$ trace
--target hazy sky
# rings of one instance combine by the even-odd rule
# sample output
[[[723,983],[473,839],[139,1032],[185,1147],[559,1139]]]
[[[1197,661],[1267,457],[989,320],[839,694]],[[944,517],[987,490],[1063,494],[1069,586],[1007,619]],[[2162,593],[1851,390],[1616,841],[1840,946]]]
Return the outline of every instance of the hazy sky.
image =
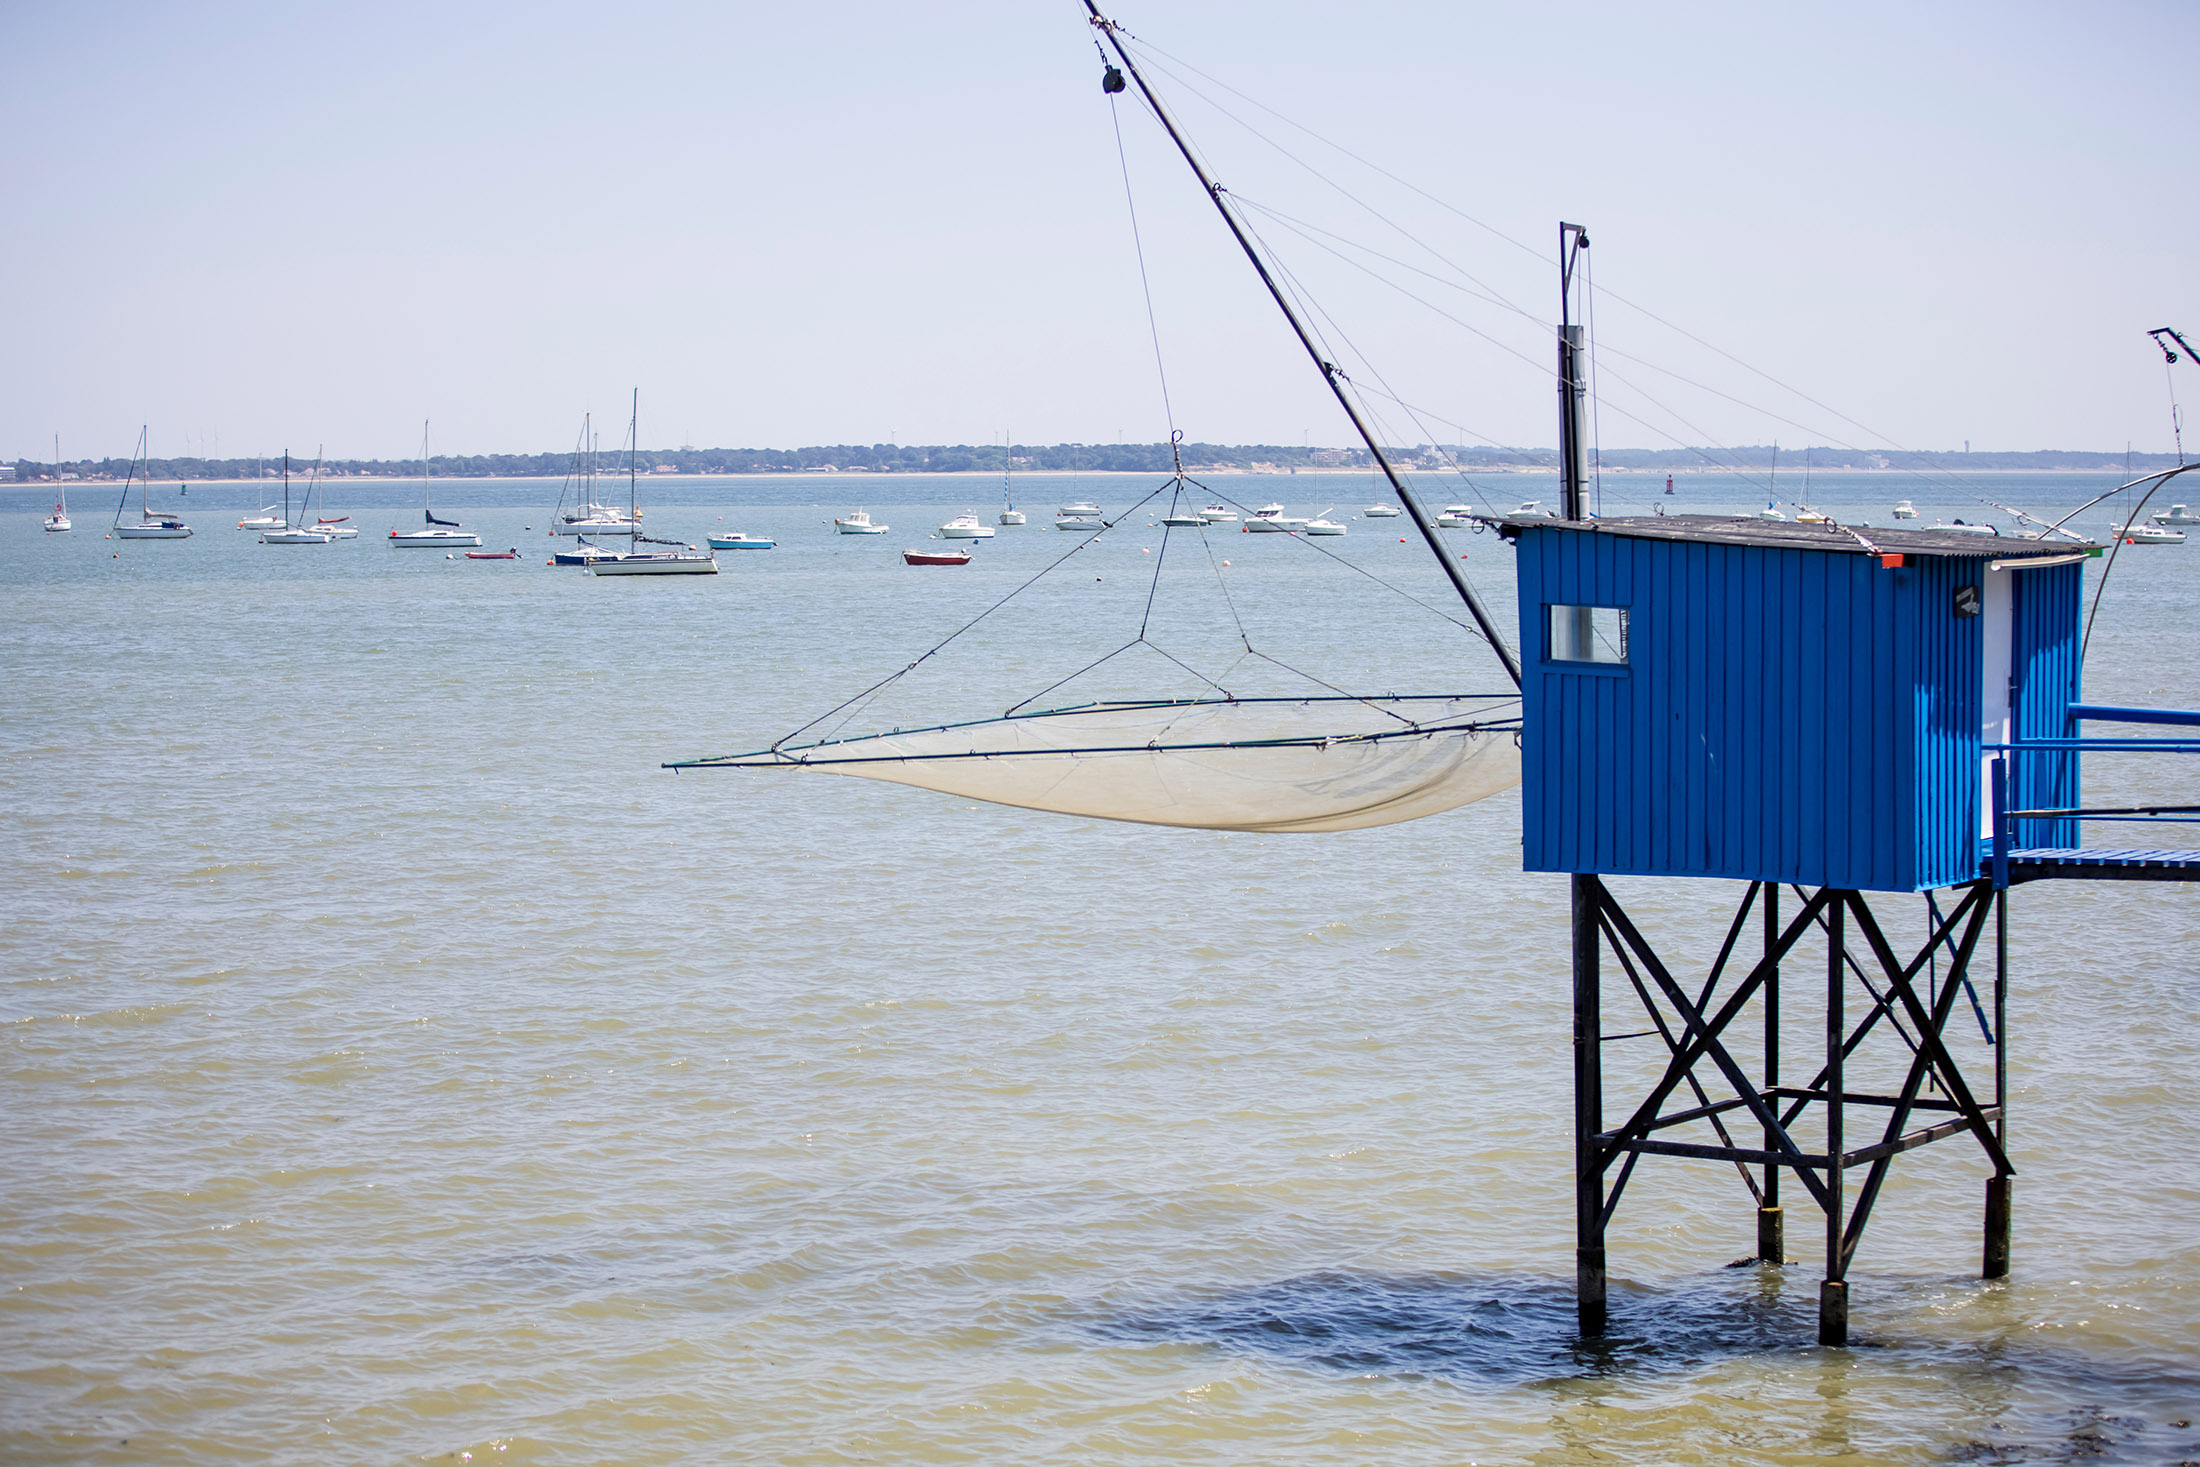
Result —
[[[6,216],[0,227],[0,458],[124,454],[145,421],[156,453],[405,455],[432,417],[437,452],[559,449],[591,409],[612,440],[639,385],[645,445],[752,446],[824,442],[1149,441],[1166,435],[1110,111],[1121,121],[1177,425],[1193,440],[1345,443],[1348,431],[1148,114],[1102,95],[1093,41],[1076,0],[810,4],[0,4]],[[1156,82],[1337,333],[1350,371],[1424,410],[1383,409],[1394,436],[1554,442],[1545,328],[1460,288],[1465,274],[1539,318],[1555,309],[1551,241],[1561,216],[1592,230],[1605,445],[1768,441],[2166,450],[2169,391],[2147,327],[2200,328],[2199,5],[1962,3],[1819,6],[1124,0],[1116,18],[1152,45],[1541,253],[1522,251],[1185,70]],[[1857,421],[1845,422],[1619,305],[1616,292]]]

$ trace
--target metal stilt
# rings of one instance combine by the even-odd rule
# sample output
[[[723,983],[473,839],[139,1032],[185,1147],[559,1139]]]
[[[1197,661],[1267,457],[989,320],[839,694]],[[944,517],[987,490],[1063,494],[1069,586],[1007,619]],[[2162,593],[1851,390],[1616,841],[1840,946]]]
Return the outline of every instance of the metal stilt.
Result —
[[[1599,911],[1604,893],[1598,876],[1577,874],[1572,880],[1576,1204],[1577,1212],[1577,1303],[1580,1334],[1589,1338],[1603,1334],[1607,1319],[1605,1247],[1604,1154],[1598,1137],[1603,1129],[1602,1109]]]

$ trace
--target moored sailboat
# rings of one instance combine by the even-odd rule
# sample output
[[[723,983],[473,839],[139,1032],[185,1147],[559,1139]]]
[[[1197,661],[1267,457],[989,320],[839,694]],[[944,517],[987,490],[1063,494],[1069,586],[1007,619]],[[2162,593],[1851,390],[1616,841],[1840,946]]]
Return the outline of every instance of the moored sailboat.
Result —
[[[154,512],[149,507],[149,480],[136,478],[136,470],[144,464],[147,438],[146,429],[141,425],[141,435],[122,493],[111,532],[112,538],[130,540],[177,539],[188,538],[192,533],[190,527],[176,515]],[[128,490],[133,479],[139,484],[141,495],[141,512],[138,522],[125,523],[122,516],[127,503]]]
[[[433,514],[430,496],[430,468],[428,424],[423,420],[423,497],[425,528],[407,533],[394,529],[389,533],[388,542],[392,548],[439,548],[447,550],[464,547],[479,547],[482,543],[478,535],[454,521],[439,519]]]
[[[636,531],[631,532],[633,550],[594,557],[586,563],[590,575],[717,575],[718,568],[713,551],[678,542],[645,536]],[[638,392],[636,388],[629,430],[629,521],[639,524],[640,515],[638,500]],[[639,547],[645,544],[668,546],[666,550],[643,551]]]

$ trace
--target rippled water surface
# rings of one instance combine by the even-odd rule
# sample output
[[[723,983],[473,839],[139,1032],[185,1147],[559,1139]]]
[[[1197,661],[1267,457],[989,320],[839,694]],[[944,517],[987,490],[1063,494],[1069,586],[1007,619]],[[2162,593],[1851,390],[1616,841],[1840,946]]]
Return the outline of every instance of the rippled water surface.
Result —
[[[895,553],[962,508],[990,514],[990,481],[803,478],[655,485],[654,528],[777,534],[780,550],[723,554],[718,578],[598,581],[540,563],[550,485],[452,484],[442,505],[533,559],[472,563],[376,543],[418,513],[397,485],[358,488],[359,543],[275,549],[233,530],[248,488],[193,485],[194,540],[116,544],[87,487],[71,537],[41,537],[33,488],[0,502],[8,831],[0,856],[1,1458],[26,1462],[1061,1463],[2168,1462],[2200,1453],[2200,1118],[2193,1105],[2200,891],[2152,884],[2034,885],[2012,899],[2011,1140],[2018,1171],[2014,1277],[1977,1281],[1982,1161],[1961,1139],[1902,1158],[1854,1267],[1856,1349],[1815,1348],[1817,1230],[1791,1205],[1789,1269],[1724,1266],[1754,1246],[1749,1196],[1713,1163],[1645,1163],[1613,1227],[1614,1333],[1594,1344],[1573,1334],[1565,882],[1520,873],[1516,800],[1344,835],[1250,837],[1088,823],[820,775],[663,772],[662,760],[763,745],[905,663],[1069,548],[1047,525],[1059,481],[1026,485],[1033,517],[956,570],[905,569]],[[1357,691],[1487,691],[1499,680],[1397,523],[1354,519],[1331,559],[1283,536],[1174,541],[1150,630],[1161,648],[1213,673],[1245,646]],[[1132,638],[1163,542],[1137,518],[916,673],[864,716],[904,724],[1005,706]],[[2200,707],[2200,547],[2128,552],[2103,604],[2087,688],[2098,699]],[[1737,888],[1630,881],[1620,895],[1661,945],[1707,962]],[[1978,504],[1891,479],[1821,479],[1829,508],[1979,518]],[[1219,479],[1239,499],[1356,512],[1366,479]],[[1184,692],[1166,659],[1136,648],[1072,690]],[[1485,535],[1456,542],[1510,627],[1510,552]],[[1994,494],[2071,508],[2097,480],[2013,475]],[[834,538],[822,521],[863,501],[894,534]],[[1094,477],[1075,486],[1117,508],[1150,486]],[[1280,689],[1293,675],[1254,657],[1229,677]],[[1655,1057],[1637,1045],[1612,1058],[1616,1093]],[[2095,796],[2163,777],[2100,766]],[[1917,932],[1915,902],[1884,898],[1889,927]]]

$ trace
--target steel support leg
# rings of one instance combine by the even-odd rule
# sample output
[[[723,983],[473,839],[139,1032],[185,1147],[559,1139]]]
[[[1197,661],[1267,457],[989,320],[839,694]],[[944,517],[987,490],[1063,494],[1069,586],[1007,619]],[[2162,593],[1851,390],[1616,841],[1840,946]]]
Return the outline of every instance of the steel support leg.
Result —
[[[1996,952],[1993,1001],[1994,1017],[1996,1137],[2005,1158],[2007,1154],[2007,1041],[2006,1018],[2007,956],[2007,888],[1995,892]],[[1986,1182],[1982,1276],[1989,1279],[2005,1278],[2009,1271],[2011,1224],[2011,1175],[2001,1171]]]
[[[1588,1338],[1603,1334],[1607,1318],[1603,1165],[1597,1138],[1602,1131],[1600,976],[1601,938],[1599,916],[1604,894],[1598,876],[1578,873],[1572,879],[1576,1206],[1577,1210],[1577,1303],[1580,1334]]]
[[[1846,1031],[1844,1001],[1846,904],[1836,901],[1827,908],[1828,959],[1826,1030],[1826,1155],[1829,1161],[1826,1193],[1826,1269],[1820,1292],[1819,1343],[1823,1346],[1846,1346],[1848,1339],[1845,1228],[1845,1184],[1840,1160],[1844,1153],[1844,1069]]]
[[[1779,929],[1779,883],[1766,881],[1761,888],[1764,951],[1766,958],[1774,960],[1764,982],[1764,1088],[1768,1097],[1780,1081],[1780,975],[1776,960]],[[1784,1216],[1780,1201],[1780,1167],[1769,1161],[1763,1166],[1762,1199],[1757,1218],[1757,1256],[1760,1261],[1779,1265],[1785,1263]],[[1765,1133],[1765,1151],[1777,1151],[1777,1139],[1769,1127]]]

